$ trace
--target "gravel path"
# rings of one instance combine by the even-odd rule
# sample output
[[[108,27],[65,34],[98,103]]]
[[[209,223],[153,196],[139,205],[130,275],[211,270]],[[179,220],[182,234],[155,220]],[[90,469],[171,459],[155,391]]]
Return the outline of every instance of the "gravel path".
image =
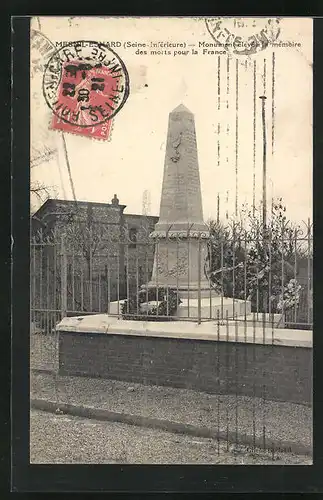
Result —
[[[30,336],[30,360],[31,368],[36,369],[53,370],[58,369],[58,333],[51,334],[33,333]]]
[[[94,408],[106,409],[115,412],[131,414],[206,427],[226,432],[233,432],[237,430],[238,434],[256,435],[263,438],[265,427],[265,439],[269,447],[272,439],[276,444],[285,441],[303,444],[311,449],[312,443],[312,409],[302,405],[280,402],[265,401],[261,399],[230,395],[212,395],[191,390],[157,386],[147,386],[139,384],[132,384],[119,381],[81,377],[60,376],[52,374],[31,373],[31,398],[78,405]]]
[[[307,457],[299,457],[288,454],[279,454],[272,458],[271,454],[266,452],[251,454],[247,449],[231,447],[227,452],[227,445],[212,439],[196,438],[155,430],[136,427],[118,423],[102,422],[64,415],[56,415],[44,412],[32,410],[30,424],[30,463],[72,464],[83,463],[103,464],[116,463],[147,464],[217,464],[250,465],[256,464],[269,465],[311,465],[311,460]]]

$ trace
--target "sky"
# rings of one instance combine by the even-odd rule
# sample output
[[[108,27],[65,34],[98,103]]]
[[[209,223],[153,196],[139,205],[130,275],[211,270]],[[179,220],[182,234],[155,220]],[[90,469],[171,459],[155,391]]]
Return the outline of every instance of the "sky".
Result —
[[[266,94],[265,110],[267,142],[267,198],[282,197],[286,205],[289,218],[295,221],[306,220],[312,213],[312,19],[289,18],[280,20],[280,41],[301,44],[296,47],[271,47],[249,56],[203,54],[201,44],[214,42],[202,18],[94,18],[41,17],[32,19],[32,28],[41,31],[52,43],[77,40],[120,41],[122,47],[114,49],[125,63],[130,79],[130,94],[124,106],[114,118],[112,132],[108,142],[65,133],[66,147],[77,199],[86,201],[109,202],[116,192],[121,203],[126,205],[126,213],[142,213],[144,191],[149,190],[151,203],[150,215],[158,215],[160,202],[169,112],[182,103],[194,113],[197,139],[204,219],[216,217],[218,193],[220,197],[220,217],[226,212],[233,213],[237,202],[238,207],[245,202],[252,203],[255,192],[256,203],[262,196],[263,134],[260,96]],[[61,132],[50,129],[51,112],[42,95],[42,75],[40,71],[31,80],[31,145],[33,153],[49,147],[56,151],[51,160],[40,162],[31,170],[31,179],[51,187],[57,198],[73,199]],[[189,55],[136,55],[137,47],[125,47],[123,42],[148,43],[158,41],[185,42]],[[256,64],[256,121],[255,162],[253,158],[254,82],[254,60]],[[274,112],[273,117],[272,80],[273,52],[275,57]],[[192,54],[188,45],[194,45],[199,54]],[[238,74],[238,99],[236,93],[237,70]],[[259,26],[267,20],[255,20]],[[227,67],[229,58],[229,90]],[[238,121],[235,115],[238,100]],[[272,147],[272,127],[275,133]],[[238,135],[236,152],[236,127]]]

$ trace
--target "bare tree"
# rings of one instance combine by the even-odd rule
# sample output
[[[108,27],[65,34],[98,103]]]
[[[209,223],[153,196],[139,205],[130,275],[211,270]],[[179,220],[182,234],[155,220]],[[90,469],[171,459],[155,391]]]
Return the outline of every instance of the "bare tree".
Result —
[[[56,186],[49,186],[44,183],[40,181],[35,179],[35,180],[31,179],[30,186],[31,210],[32,215],[36,210],[35,206],[44,203],[47,199],[52,198],[57,198],[58,194]],[[33,169],[38,165],[31,165],[31,169]]]

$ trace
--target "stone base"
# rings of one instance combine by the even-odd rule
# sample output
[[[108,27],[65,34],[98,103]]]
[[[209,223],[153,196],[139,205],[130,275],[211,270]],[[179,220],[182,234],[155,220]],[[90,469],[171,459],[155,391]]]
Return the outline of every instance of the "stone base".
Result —
[[[244,322],[232,322],[232,326],[222,325],[215,321],[202,321],[199,325],[190,321],[150,322],[123,320],[106,315],[64,318],[56,328],[59,334],[59,375],[83,376],[151,385],[176,387],[214,394],[230,394],[262,398],[266,388],[266,400],[279,400],[310,405],[312,401],[312,332],[308,331],[276,329],[273,333],[270,327],[264,335],[263,328],[245,328]],[[298,411],[303,421],[303,408]]]
[[[124,304],[125,300],[124,298],[124,300],[114,301],[110,302],[108,308],[108,314],[115,316],[117,315],[121,315],[121,306]]]
[[[285,327],[284,319],[281,314],[257,313],[252,313],[250,301],[234,300],[229,298],[213,297],[201,299],[201,319],[206,320],[218,320],[222,323],[228,321],[230,325],[234,320],[245,323],[250,327],[263,327],[264,325],[269,328],[273,327],[281,329]],[[178,320],[186,318],[198,319],[198,300],[189,298],[180,300],[183,302],[178,306],[177,316]],[[107,313],[113,316],[121,316],[121,307],[125,300],[111,302]],[[155,300],[151,302],[142,304],[142,309],[143,313],[151,307],[156,306]]]
[[[209,284],[206,280],[202,280],[199,287],[198,282],[191,282],[189,288],[187,284],[181,284],[162,282],[162,281],[157,283],[152,281],[146,284],[141,286],[142,290],[153,288],[153,289],[162,288],[168,288],[178,292],[178,296],[182,299],[189,298],[197,298],[200,290],[200,294],[201,298],[218,297],[219,295],[215,290],[211,289]]]
[[[218,319],[222,320],[239,318],[243,319],[251,314],[251,304],[249,301],[227,298],[223,298],[216,296],[210,298],[210,297],[201,298],[200,311],[200,315],[201,319]],[[182,298],[178,308],[176,316],[179,318],[188,318],[197,319],[199,316],[199,299],[187,297],[188,298]],[[119,301],[111,302],[108,310],[108,314],[115,315],[121,314],[121,307],[125,300],[121,300]],[[150,304],[142,304],[144,312]]]
[[[221,320],[241,318],[242,319],[251,314],[251,302],[242,300],[227,298],[222,298],[218,296],[201,298],[200,305],[200,315],[201,319],[217,319]],[[180,318],[199,318],[199,300],[195,298],[187,298],[183,299],[177,310],[177,316]]]
[[[204,321],[200,325],[190,321],[147,321],[125,320],[112,315],[104,314],[86,315],[88,316],[64,317],[56,326],[56,332],[95,333],[102,333],[110,335],[148,336],[153,337],[209,340],[231,342],[241,342],[255,344],[266,344],[282,346],[302,347],[313,348],[312,331],[308,330],[296,330],[280,328],[267,323],[265,335],[264,334],[263,324],[245,323],[239,317],[237,321],[219,322],[214,320]],[[257,317],[257,313],[252,313],[252,319]]]

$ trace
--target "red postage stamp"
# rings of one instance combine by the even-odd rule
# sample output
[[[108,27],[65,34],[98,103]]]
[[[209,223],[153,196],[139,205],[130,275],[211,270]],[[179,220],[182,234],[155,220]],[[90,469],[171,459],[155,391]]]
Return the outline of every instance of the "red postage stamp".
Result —
[[[108,139],[111,131],[113,118],[123,106],[127,99],[129,92],[129,77],[124,64],[118,56],[105,44],[94,42],[73,42],[70,46],[59,49],[51,58],[44,73],[43,86],[44,98],[53,112],[51,128],[100,139]]]

